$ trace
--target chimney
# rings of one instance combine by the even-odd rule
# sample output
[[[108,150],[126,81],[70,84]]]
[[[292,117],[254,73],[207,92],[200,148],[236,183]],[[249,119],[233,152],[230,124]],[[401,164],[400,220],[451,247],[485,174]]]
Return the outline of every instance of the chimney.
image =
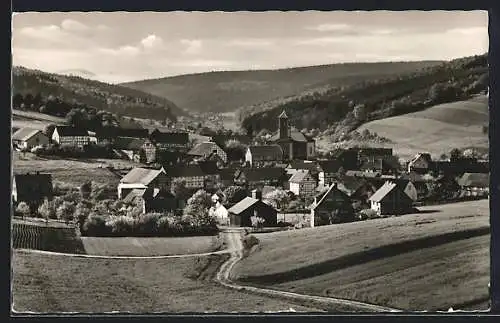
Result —
[[[254,189],[253,191],[252,189],[252,198],[259,200],[262,200],[262,191],[258,189]]]

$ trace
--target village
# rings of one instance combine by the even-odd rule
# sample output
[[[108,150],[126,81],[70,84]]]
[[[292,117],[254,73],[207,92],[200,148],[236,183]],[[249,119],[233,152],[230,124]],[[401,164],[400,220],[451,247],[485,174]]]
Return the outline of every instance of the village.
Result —
[[[211,196],[207,205],[209,217],[220,227],[234,227],[295,229],[417,213],[419,206],[451,203],[468,200],[488,198],[489,176],[489,163],[455,148],[446,160],[438,160],[425,151],[406,161],[398,160],[391,148],[355,148],[341,149],[321,157],[317,153],[314,139],[293,128],[285,110],[276,119],[278,131],[264,142],[257,142],[250,136],[216,136],[191,145],[188,132],[162,132],[158,130],[114,128],[103,128],[98,132],[72,126],[54,126],[51,137],[40,130],[25,128],[18,129],[12,136],[14,150],[49,156],[56,146],[59,154],[84,158],[93,152],[111,148],[113,155],[136,163],[138,167],[117,169],[109,165],[100,165],[121,178],[115,192],[115,199],[121,202],[121,214],[129,214],[132,210],[136,215],[154,213],[182,215],[190,199],[196,195]],[[16,214],[25,217],[44,217],[39,213],[40,206],[51,202],[54,197],[51,173],[33,172],[14,175],[12,197]],[[230,140],[239,142],[245,149],[237,155],[227,147]]]

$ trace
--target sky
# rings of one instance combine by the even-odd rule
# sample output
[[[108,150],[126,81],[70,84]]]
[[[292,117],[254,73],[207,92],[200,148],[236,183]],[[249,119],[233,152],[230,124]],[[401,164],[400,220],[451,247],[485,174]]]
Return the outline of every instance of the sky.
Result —
[[[12,52],[13,64],[54,73],[73,73],[110,83],[115,83],[201,72],[230,70],[272,69],[349,62],[444,60],[484,53],[488,51],[488,20],[487,11],[364,11],[352,12],[342,11],[322,12],[316,11],[294,12],[175,12],[82,12],[14,13],[12,20]]]

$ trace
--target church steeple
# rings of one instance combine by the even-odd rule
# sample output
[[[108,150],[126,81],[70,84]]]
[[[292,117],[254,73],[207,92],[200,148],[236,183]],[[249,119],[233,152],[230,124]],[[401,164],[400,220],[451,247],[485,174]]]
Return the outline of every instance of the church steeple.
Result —
[[[278,117],[279,139],[284,139],[289,138],[291,133],[288,121],[288,117],[284,109],[281,114]]]

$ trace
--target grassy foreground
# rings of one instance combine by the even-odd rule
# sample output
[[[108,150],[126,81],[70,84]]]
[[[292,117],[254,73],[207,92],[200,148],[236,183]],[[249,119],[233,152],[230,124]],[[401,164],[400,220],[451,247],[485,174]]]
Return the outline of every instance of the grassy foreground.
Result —
[[[203,253],[213,251],[221,247],[222,242],[217,236],[198,236],[196,237],[170,237],[166,238],[158,237],[145,238],[137,237],[113,237],[109,238],[105,237],[81,237],[86,253],[90,255],[117,256],[158,256]]]
[[[449,306],[485,309],[487,302],[487,286],[489,279],[489,209],[487,200],[482,200],[421,208],[426,213],[376,220],[293,231],[278,232],[258,235],[261,244],[255,252],[235,266],[234,277],[245,283],[310,294],[348,298],[410,310],[447,310]]]
[[[206,258],[192,258],[149,260],[86,259],[23,253],[14,251],[12,262],[13,266],[12,291],[13,307],[16,311],[101,313],[114,311],[138,313],[169,312],[250,312],[287,311],[291,308],[297,311],[317,311],[313,309],[291,304],[287,302],[226,289],[207,279],[199,279],[203,275],[197,268],[201,263],[206,266]],[[210,270],[216,270],[217,262]]]

